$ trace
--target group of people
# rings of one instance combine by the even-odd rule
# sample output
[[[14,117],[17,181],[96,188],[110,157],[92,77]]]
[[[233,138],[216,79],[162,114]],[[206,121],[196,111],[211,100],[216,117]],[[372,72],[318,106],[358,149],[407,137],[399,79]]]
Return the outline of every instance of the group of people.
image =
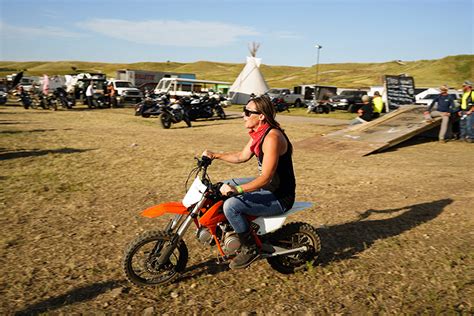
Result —
[[[358,117],[353,120],[349,125],[355,125],[365,123],[370,121],[376,118],[380,117],[383,110],[384,104],[380,93],[376,90],[372,99],[367,95],[362,96],[362,103],[361,107],[357,110]]]
[[[444,85],[440,87],[440,93],[432,102],[424,114],[427,121],[437,117],[441,117],[442,119],[440,131],[438,137],[440,142],[445,142],[449,139],[457,139],[471,143],[474,143],[474,92],[472,89],[472,82],[468,81],[465,81],[462,86],[463,94],[460,101],[460,105],[458,106],[454,97],[448,94],[448,87]]]
[[[117,102],[116,96],[117,94],[115,89],[112,83],[109,83],[106,88],[105,95],[104,93],[105,101],[106,105],[110,107],[117,107],[118,103]],[[87,104],[89,108],[95,107],[94,101],[93,98],[95,93],[94,86],[94,81],[91,81],[87,87],[85,91],[86,101],[87,99]]]
[[[440,93],[432,102],[424,113],[425,119],[430,121],[437,117],[441,117],[442,121],[440,131],[438,136],[440,142],[446,142],[450,139],[457,139],[471,143],[474,143],[474,92],[472,89],[472,82],[466,81],[462,84],[463,94],[458,104],[454,96],[448,94],[448,87],[444,85],[439,88]],[[383,102],[379,93],[375,92],[372,99],[367,95],[362,96],[362,104],[358,112],[358,117],[351,122],[350,125],[355,125],[368,122],[375,118],[379,117],[383,109]]]

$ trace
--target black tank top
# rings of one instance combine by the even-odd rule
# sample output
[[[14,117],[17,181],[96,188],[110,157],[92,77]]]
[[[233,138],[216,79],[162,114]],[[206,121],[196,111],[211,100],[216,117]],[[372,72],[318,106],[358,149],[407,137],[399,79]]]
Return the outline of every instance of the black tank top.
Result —
[[[295,192],[296,184],[292,161],[292,145],[285,133],[280,129],[287,142],[287,150],[283,155],[279,156],[277,168],[270,183],[263,188],[270,191],[277,197],[277,198],[285,211],[289,210],[293,206],[295,199]],[[258,158],[259,171],[261,172],[261,170],[264,154],[262,148],[264,140],[272,128],[269,128],[266,132],[259,145],[260,149],[260,154]]]

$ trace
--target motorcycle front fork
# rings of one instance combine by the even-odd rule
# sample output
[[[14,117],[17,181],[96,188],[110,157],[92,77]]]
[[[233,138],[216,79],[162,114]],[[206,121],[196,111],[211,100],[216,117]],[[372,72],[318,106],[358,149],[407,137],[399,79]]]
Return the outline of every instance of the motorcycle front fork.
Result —
[[[207,199],[203,196],[201,200],[196,204],[191,212],[187,215],[178,215],[168,224],[167,228],[172,232],[177,229],[176,233],[172,235],[170,242],[165,246],[156,262],[162,265],[168,262],[169,258],[179,242],[183,237],[190,225],[197,216],[201,207]],[[181,217],[185,218],[181,221]],[[179,221],[181,223],[178,225]]]
[[[171,234],[176,228],[181,221],[183,217],[183,215],[182,214],[178,214],[172,219],[171,219],[165,228],[165,230],[166,232]]]

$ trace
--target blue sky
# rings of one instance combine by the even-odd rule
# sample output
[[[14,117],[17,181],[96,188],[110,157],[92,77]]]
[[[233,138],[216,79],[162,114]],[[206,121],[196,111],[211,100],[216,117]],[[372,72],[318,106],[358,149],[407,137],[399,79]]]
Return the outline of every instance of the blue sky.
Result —
[[[382,62],[396,59],[407,60],[432,59],[461,54],[473,54],[473,0],[393,0],[389,1],[347,0],[286,0],[221,1],[199,0],[130,0],[126,1],[94,0],[0,0],[0,59],[21,61],[46,60],[72,60],[106,62],[174,61],[179,62],[192,62],[201,60],[238,63],[243,63],[248,53],[248,43],[255,41],[262,44],[257,56],[262,58],[264,64],[277,65],[309,66],[316,63],[317,50],[315,44],[323,45],[320,54],[320,63],[365,62]]]

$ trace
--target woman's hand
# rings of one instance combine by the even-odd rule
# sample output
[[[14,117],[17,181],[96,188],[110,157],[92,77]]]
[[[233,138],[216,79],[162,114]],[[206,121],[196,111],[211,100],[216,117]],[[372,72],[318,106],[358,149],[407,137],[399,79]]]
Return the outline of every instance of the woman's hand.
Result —
[[[220,189],[220,193],[224,196],[227,196],[234,195],[238,194],[238,191],[235,189],[236,188],[227,184],[223,184]]]
[[[205,156],[211,159],[215,159],[216,157],[214,153],[206,149],[202,154],[202,156]]]

